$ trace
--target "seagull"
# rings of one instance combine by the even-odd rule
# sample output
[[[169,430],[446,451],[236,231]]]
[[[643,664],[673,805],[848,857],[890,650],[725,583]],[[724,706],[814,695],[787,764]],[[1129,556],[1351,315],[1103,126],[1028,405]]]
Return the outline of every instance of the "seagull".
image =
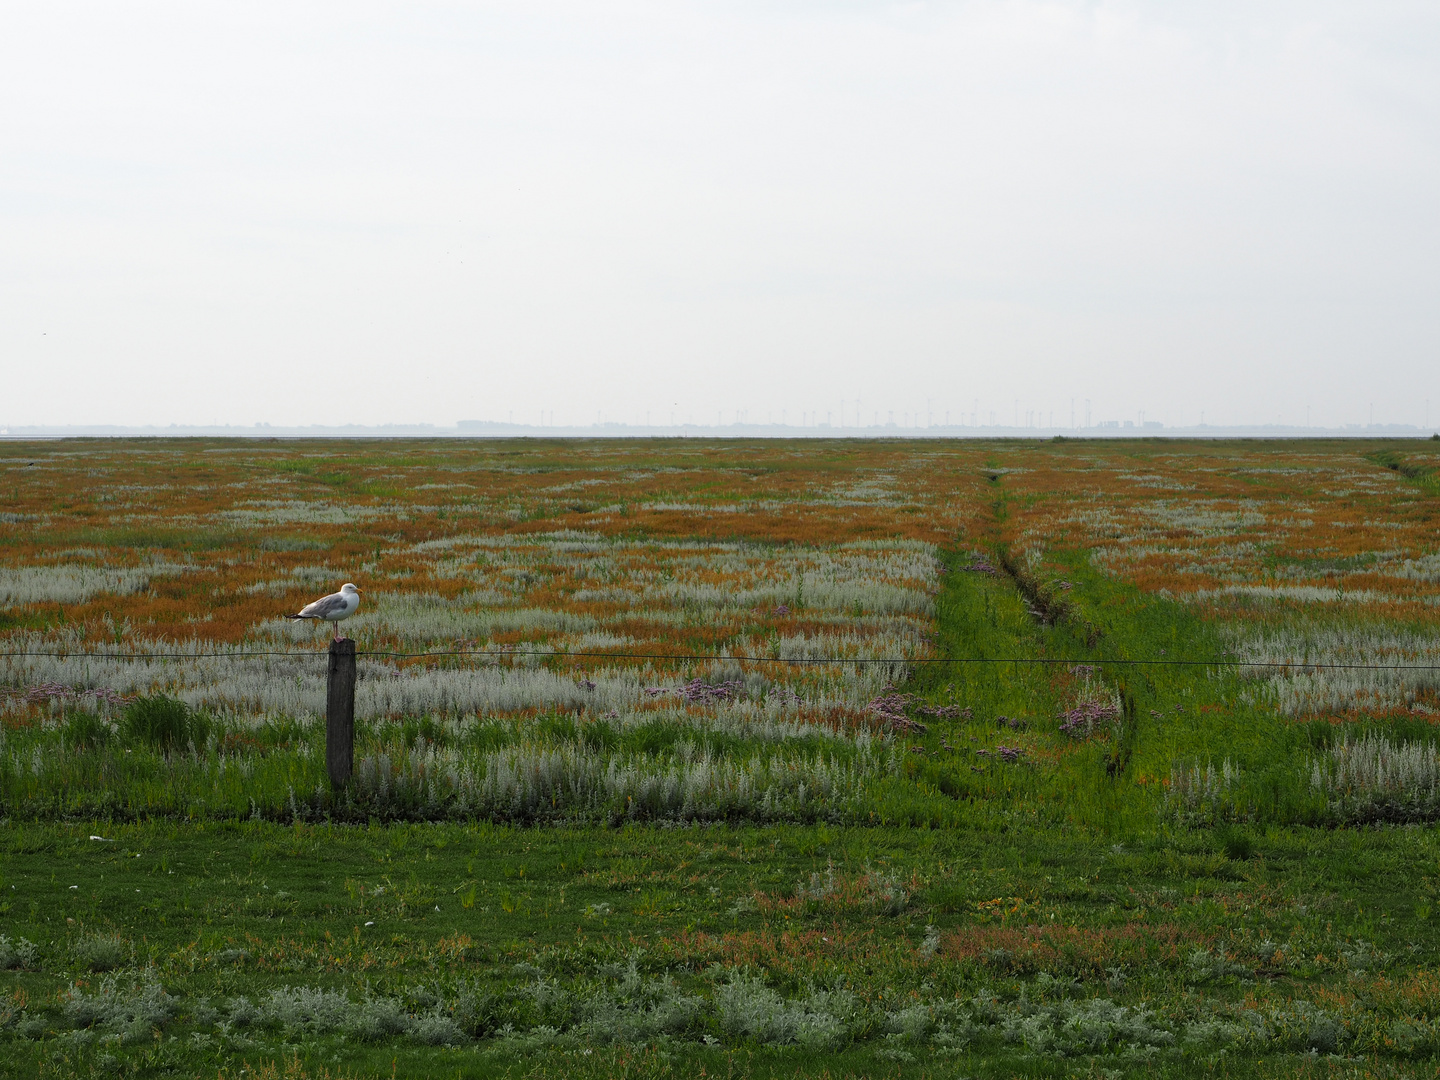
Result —
[[[325,596],[307,605],[295,614],[286,614],[286,619],[313,619],[329,621],[335,624],[334,639],[339,640],[338,622],[351,616],[358,610],[360,599],[360,590],[352,583],[347,582],[341,588],[339,592]]]

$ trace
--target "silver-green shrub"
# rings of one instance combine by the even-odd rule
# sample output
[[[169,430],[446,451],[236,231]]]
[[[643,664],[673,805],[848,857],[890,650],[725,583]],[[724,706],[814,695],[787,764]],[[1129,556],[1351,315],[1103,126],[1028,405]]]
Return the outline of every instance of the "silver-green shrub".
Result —
[[[645,1044],[661,1037],[682,1037],[696,1026],[705,1009],[705,998],[685,994],[671,978],[649,979],[640,974],[632,963],[614,983],[597,988],[592,994],[580,996],[577,1007],[581,1020],[578,1028],[588,1040],[608,1043]]]
[[[775,1045],[797,1045],[810,1049],[834,1049],[847,1042],[860,1027],[861,1009],[854,996],[844,991],[812,991],[804,998],[787,1000],[760,980],[741,973],[732,973],[729,980],[715,989],[715,1007],[722,1028],[733,1037]]]
[[[1311,761],[1310,782],[1312,790],[1324,796],[1328,810],[1340,823],[1381,821],[1402,822],[1440,819],[1440,749],[1432,742],[1395,742],[1381,735],[1369,734],[1355,741],[1345,740],[1331,747],[1326,754]]]
[[[22,937],[12,942],[6,935],[0,935],[0,970],[12,970],[16,969],[35,970],[38,964],[39,954],[39,946]]]
[[[106,975],[94,991],[88,993],[77,985],[67,991],[62,1004],[62,1015],[73,1028],[96,1028],[107,1034],[119,1035],[124,1042],[146,1041],[152,1037],[155,1030],[163,1028],[177,1014],[178,1004],[149,973],[139,980],[122,982],[117,975]]]
[[[1165,816],[1185,824],[1211,824],[1233,814],[1235,808],[1230,803],[1231,791],[1240,778],[1240,770],[1226,758],[1218,769],[1211,763],[1180,762],[1172,766],[1169,787],[1165,795],[1162,811]]]
[[[128,943],[117,934],[101,934],[82,939],[71,946],[71,954],[83,969],[93,972],[105,972],[124,967],[131,956],[131,949]]]
[[[866,745],[847,759],[823,751],[755,753],[746,758],[717,756],[684,742],[670,756],[613,755],[578,742],[549,743],[535,742],[477,754],[428,745],[409,748],[399,745],[359,760],[354,782],[357,801],[383,808],[412,808],[431,817],[444,807],[448,813],[515,821],[566,819],[703,821],[728,819],[808,821],[844,819],[858,801],[866,779],[892,771],[895,763]]]
[[[1123,1006],[1103,997],[1081,1001],[1061,1000],[1040,1005],[1018,1002],[1014,1014],[1001,1023],[1006,1042],[1019,1043],[1037,1054],[1068,1056],[1099,1053],[1125,1046],[1168,1047],[1175,1044],[1177,1037],[1144,1006]]]

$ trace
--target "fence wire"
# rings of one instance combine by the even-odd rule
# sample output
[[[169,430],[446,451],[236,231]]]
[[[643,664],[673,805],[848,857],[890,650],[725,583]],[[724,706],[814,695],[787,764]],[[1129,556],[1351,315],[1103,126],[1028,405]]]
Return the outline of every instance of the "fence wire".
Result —
[[[1192,667],[1196,666],[1314,671],[1323,670],[1440,671],[1440,663],[1414,664],[1341,663],[1298,661],[1251,661],[1228,657],[1194,658],[1163,658],[945,657],[781,657],[739,654],[618,653],[614,652],[500,649],[456,649],[423,651],[355,650],[357,658],[419,659],[457,657],[540,657],[552,659],[659,660],[674,662],[733,662],[800,665],[842,665],[847,664],[980,665],[989,664],[1063,666]],[[0,658],[77,658],[131,662],[171,659],[227,659],[324,656],[328,653],[275,650],[249,650],[131,653],[109,652],[16,650],[0,652]]]

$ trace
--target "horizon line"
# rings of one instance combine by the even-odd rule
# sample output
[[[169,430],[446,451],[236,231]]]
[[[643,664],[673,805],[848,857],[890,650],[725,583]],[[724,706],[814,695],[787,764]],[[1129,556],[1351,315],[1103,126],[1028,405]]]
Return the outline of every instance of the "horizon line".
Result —
[[[464,420],[451,425],[424,423],[391,423],[371,425],[266,424],[72,424],[0,425],[0,440],[75,438],[182,437],[283,438],[305,437],[350,438],[381,437],[494,438],[517,437],[588,438],[725,438],[810,439],[821,438],[874,439],[897,438],[981,439],[986,438],[1213,438],[1254,436],[1276,438],[1440,437],[1440,432],[1410,424],[1348,424],[1336,427],[1275,424],[1204,424],[1167,426],[1160,422],[1114,421],[1082,427],[990,425],[906,425],[894,424],[843,426],[823,423],[803,426],[769,423],[642,425],[608,421],[584,425],[544,425],[494,421]]]

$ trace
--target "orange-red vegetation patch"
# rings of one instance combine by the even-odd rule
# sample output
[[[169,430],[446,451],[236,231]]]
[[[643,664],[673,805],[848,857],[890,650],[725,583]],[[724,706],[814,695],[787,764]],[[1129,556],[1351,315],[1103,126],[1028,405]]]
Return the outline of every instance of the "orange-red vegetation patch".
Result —
[[[1117,964],[1177,964],[1211,939],[1195,930],[1172,923],[1128,923],[1119,927],[1085,928],[1056,923],[1034,924],[1024,926],[978,925],[959,928],[942,937],[938,956],[1019,971],[1060,970],[1098,974]]]

